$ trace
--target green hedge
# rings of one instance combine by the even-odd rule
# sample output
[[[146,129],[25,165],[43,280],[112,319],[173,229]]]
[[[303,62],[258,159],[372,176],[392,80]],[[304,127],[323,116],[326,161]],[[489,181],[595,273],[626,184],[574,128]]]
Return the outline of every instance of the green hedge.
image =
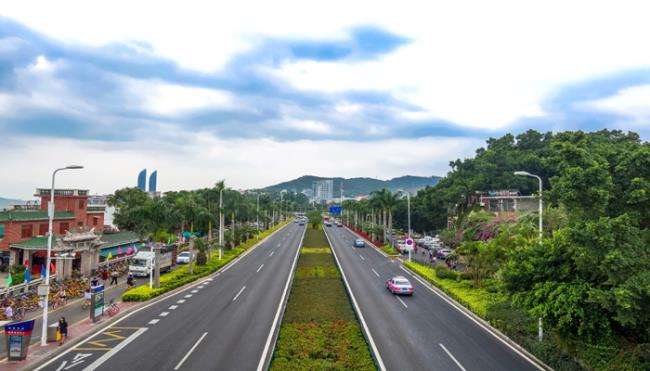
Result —
[[[388,244],[384,245],[380,248],[380,249],[389,255],[399,255],[399,253],[392,245]]]
[[[189,274],[189,266],[184,266],[167,274],[161,276],[160,283],[160,288],[150,289],[148,285],[141,286],[126,291],[122,297],[122,301],[145,301],[184,285],[210,274],[216,271],[228,263],[279,228],[287,223],[281,223],[261,233],[258,239],[252,238],[233,249],[225,251],[222,255],[222,259],[218,260],[218,251],[211,252],[211,258],[206,265],[199,266],[195,264],[193,274]]]

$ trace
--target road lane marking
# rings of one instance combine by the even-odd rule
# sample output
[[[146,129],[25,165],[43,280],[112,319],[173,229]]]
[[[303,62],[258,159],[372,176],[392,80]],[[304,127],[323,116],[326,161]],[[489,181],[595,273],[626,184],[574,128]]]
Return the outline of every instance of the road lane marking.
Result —
[[[186,300],[185,299],[181,299],[176,302],[179,304],[181,304],[186,302]]]
[[[148,324],[154,325],[158,323],[161,320],[159,319],[153,319],[149,321]]]
[[[188,294],[183,297],[187,298],[190,298],[194,295],[190,294]]]
[[[207,332],[205,332],[197,341],[194,345],[175,367],[174,370],[178,370],[190,355],[205,337],[207,334]]]
[[[376,272],[374,268],[372,268],[372,272],[378,277],[380,277],[380,275]]]
[[[516,353],[517,354],[526,360],[540,371],[544,371],[545,369],[532,360],[518,349],[500,337],[495,334],[492,330],[485,325],[480,322],[469,314],[462,310],[455,304],[444,296],[436,291],[432,286],[421,278],[415,274],[414,278],[426,288],[432,292],[452,307],[458,311],[473,322]],[[403,271],[408,272],[403,266],[399,266]]]
[[[121,342],[112,349],[93,362],[93,363],[86,367],[84,370],[92,371],[96,369],[108,360],[112,356],[117,353],[125,347],[148,329],[149,328],[141,328]]]
[[[327,232],[326,233],[326,237],[330,246],[334,257],[344,282],[353,304],[353,306],[358,315],[358,317],[367,335],[368,342],[370,343],[371,347],[380,371],[385,371],[386,367],[381,356],[367,324],[352,290],[350,286],[342,266],[339,260],[335,250],[334,246],[331,241]],[[259,367],[257,371],[262,371]]]
[[[291,269],[287,278],[287,281],[276,312],[269,334],[266,341],[264,349],[257,368],[257,371],[261,371],[264,370],[264,367],[269,350],[275,348],[275,344],[272,346],[271,342],[273,341],[275,330],[278,324],[285,300],[288,293],[289,287],[292,281],[293,273],[295,269],[296,264],[301,251],[300,246],[302,245],[306,231],[306,229],[303,229],[303,233],[299,243],[297,251],[293,261]]]
[[[205,287],[203,286],[198,286],[197,289],[202,289]]]
[[[408,308],[407,304],[399,297],[397,296],[395,296],[397,300],[399,300],[402,305],[406,308]]]
[[[161,312],[160,315],[161,317],[165,317],[170,313],[168,312]]]
[[[198,290],[191,290],[190,292],[193,294],[198,293]]]
[[[212,278],[206,278],[208,279],[204,280],[209,282],[213,280]],[[208,282],[204,282],[206,283]]]
[[[243,286],[236,295],[233,299],[234,302],[241,294],[244,290],[245,290],[246,286]]]
[[[441,343],[439,345],[456,364],[462,371],[466,371],[466,370],[460,363],[452,354],[452,353],[447,350],[445,346]]]
[[[261,264],[259,268],[258,267],[257,272],[259,272],[261,270],[264,265],[265,264]]]
[[[167,309],[172,310],[174,310],[178,308],[178,305],[172,305]]]
[[[277,247],[281,247],[281,243],[279,243],[278,242]]]
[[[365,261],[365,258],[363,256],[359,255],[360,258]]]
[[[269,255],[269,256],[273,256],[274,252],[273,250]]]

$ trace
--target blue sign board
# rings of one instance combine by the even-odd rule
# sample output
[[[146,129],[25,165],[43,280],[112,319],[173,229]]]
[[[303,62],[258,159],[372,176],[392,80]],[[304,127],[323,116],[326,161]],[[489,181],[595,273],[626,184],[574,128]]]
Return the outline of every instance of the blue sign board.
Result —
[[[104,291],[104,284],[96,286],[91,286],[91,291],[94,293],[98,293],[102,291]]]
[[[22,336],[31,335],[33,330],[35,320],[28,320],[30,321],[17,322],[5,325],[5,335],[18,335]]]
[[[330,206],[329,209],[329,213],[332,214],[341,214],[342,208],[339,206]]]
[[[30,320],[28,321],[18,322],[5,325],[5,332],[7,356],[9,361],[18,361],[23,360],[26,358],[32,333],[35,324],[35,320]]]

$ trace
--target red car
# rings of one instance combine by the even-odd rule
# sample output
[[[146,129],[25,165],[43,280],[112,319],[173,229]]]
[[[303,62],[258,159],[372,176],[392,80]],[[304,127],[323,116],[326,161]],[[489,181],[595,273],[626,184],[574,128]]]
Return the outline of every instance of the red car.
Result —
[[[393,294],[412,295],[414,291],[413,287],[409,281],[405,277],[401,276],[397,276],[387,280],[386,285],[387,289]]]

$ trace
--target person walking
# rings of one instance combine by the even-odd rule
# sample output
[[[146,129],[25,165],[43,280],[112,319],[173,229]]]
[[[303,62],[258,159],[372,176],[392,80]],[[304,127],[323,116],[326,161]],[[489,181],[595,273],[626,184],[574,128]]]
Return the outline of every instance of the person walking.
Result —
[[[133,274],[129,272],[127,280],[127,285],[129,289],[134,287],[135,284]]]
[[[103,270],[102,272],[102,276],[101,277],[103,281],[104,285],[105,283],[108,278],[108,272],[107,270]]]
[[[7,320],[13,320],[14,318],[13,309],[11,305],[7,305],[5,309],[5,316]]]
[[[61,336],[61,339],[59,345],[63,345],[68,335],[68,325],[65,319],[66,318],[62,316],[59,320],[58,325],[58,330]]]
[[[113,270],[111,274],[111,279],[110,284],[113,285],[113,284],[118,285],[117,278],[118,278],[118,274],[117,271]]]

